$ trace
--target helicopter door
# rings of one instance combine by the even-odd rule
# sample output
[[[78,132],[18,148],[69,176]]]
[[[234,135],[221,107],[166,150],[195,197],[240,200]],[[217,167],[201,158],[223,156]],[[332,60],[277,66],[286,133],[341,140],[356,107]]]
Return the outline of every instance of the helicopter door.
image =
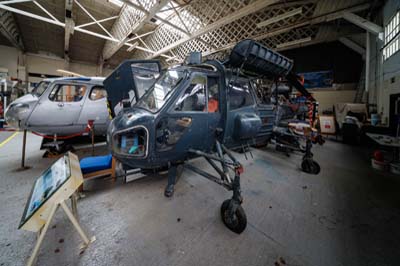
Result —
[[[216,132],[217,128],[222,128],[222,123],[221,114],[222,110],[221,105],[221,99],[220,80],[218,76],[213,77],[208,75],[207,82],[207,98],[208,108],[207,106],[208,116],[207,127],[208,133],[207,131],[206,148],[210,148],[214,145],[216,137]]]
[[[31,115],[28,122],[30,126],[42,126],[46,127],[51,126],[70,126],[77,122],[83,105],[85,100],[86,90],[86,86],[82,85],[60,84],[55,84],[50,93],[42,95]]]
[[[169,113],[157,123],[156,149],[160,152],[174,149],[174,155],[178,157],[186,153],[189,148],[203,150],[206,144],[207,134],[207,123],[208,118],[206,89],[207,81],[206,75],[199,73],[193,73],[190,80],[183,89],[178,97],[169,109]]]

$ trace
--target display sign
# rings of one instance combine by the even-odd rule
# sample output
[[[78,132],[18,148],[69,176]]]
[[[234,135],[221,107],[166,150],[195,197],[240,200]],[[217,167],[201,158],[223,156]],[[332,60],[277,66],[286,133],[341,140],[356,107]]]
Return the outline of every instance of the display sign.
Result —
[[[299,77],[300,75],[304,80],[304,87],[308,89],[313,88],[331,88],[333,83],[333,72],[331,71],[318,71],[320,72],[316,72],[298,73]]]
[[[90,241],[77,220],[77,195],[74,196],[79,186],[83,184],[83,179],[78,157],[74,154],[69,152],[56,161],[36,179],[28,199],[19,227],[21,229],[34,232],[38,232],[38,236],[37,241],[33,249],[32,254],[28,259],[27,266],[32,266],[35,262],[37,256],[41,245],[50,226],[50,224],[59,206],[61,206],[70,221],[81,237],[84,242],[83,248],[85,248],[96,239],[93,236]],[[66,203],[70,198],[72,211],[69,208]]]
[[[26,223],[45,202],[71,177],[71,172],[70,161],[69,156],[65,155],[54,163],[38,178],[34,184],[23,214],[19,227],[20,228]]]

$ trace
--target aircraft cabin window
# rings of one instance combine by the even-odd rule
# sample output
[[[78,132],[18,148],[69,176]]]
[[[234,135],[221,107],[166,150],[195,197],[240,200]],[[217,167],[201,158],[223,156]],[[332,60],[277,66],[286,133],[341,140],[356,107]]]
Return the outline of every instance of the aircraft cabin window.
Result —
[[[93,87],[90,93],[90,97],[89,95],[90,100],[97,100],[102,99],[106,97],[107,97],[107,93],[104,87],[98,86],[94,86],[96,87]]]
[[[208,81],[208,112],[212,113],[215,112],[219,112],[219,100],[220,96],[219,91],[219,86],[218,79],[216,78],[210,78],[209,76]]]
[[[206,77],[199,75],[194,75],[190,84],[183,94],[178,100],[175,105],[175,111],[189,111],[206,112],[206,96],[205,92],[206,84]]]
[[[37,95],[35,96],[40,97],[44,92],[47,88],[50,83],[50,82],[47,81],[43,81],[41,82],[33,89],[31,93],[34,95]]]
[[[254,104],[254,101],[249,88],[249,84],[248,81],[240,80],[238,80],[234,83],[230,83],[229,88],[229,109],[232,110],[238,109],[246,106],[250,106]]]
[[[86,91],[86,87],[81,85],[56,85],[51,92],[49,96],[49,100],[56,102],[77,102],[81,101],[84,96]]]

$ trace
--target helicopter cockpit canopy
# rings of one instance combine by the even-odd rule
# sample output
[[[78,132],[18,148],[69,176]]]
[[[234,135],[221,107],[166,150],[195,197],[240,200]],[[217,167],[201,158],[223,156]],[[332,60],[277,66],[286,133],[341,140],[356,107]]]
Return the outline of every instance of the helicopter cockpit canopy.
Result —
[[[141,99],[137,103],[137,107],[144,108],[152,112],[157,112],[167,101],[172,94],[172,93],[183,79],[186,75],[184,71],[180,70],[169,69],[163,73],[159,79],[153,85],[149,86],[149,88],[145,93]]]
[[[147,90],[152,86],[161,73],[161,65],[159,60],[126,60],[119,65],[113,73],[104,80],[104,85],[107,91],[109,101],[112,109],[123,100],[129,100],[132,106],[140,97],[144,95]]]

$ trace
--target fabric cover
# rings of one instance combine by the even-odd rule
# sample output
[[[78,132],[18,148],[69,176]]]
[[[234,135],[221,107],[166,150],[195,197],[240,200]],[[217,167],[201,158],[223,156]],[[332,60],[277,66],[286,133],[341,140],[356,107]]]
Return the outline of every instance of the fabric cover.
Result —
[[[110,169],[112,166],[112,156],[110,153],[109,155],[101,156],[97,156],[84,158],[80,161],[80,165],[82,173],[85,174],[103,170]]]
[[[367,108],[366,104],[350,103],[336,103],[335,106],[335,116],[340,128],[341,128],[346,116],[347,116],[350,111],[354,113],[361,113],[365,114],[366,117],[367,115]]]

